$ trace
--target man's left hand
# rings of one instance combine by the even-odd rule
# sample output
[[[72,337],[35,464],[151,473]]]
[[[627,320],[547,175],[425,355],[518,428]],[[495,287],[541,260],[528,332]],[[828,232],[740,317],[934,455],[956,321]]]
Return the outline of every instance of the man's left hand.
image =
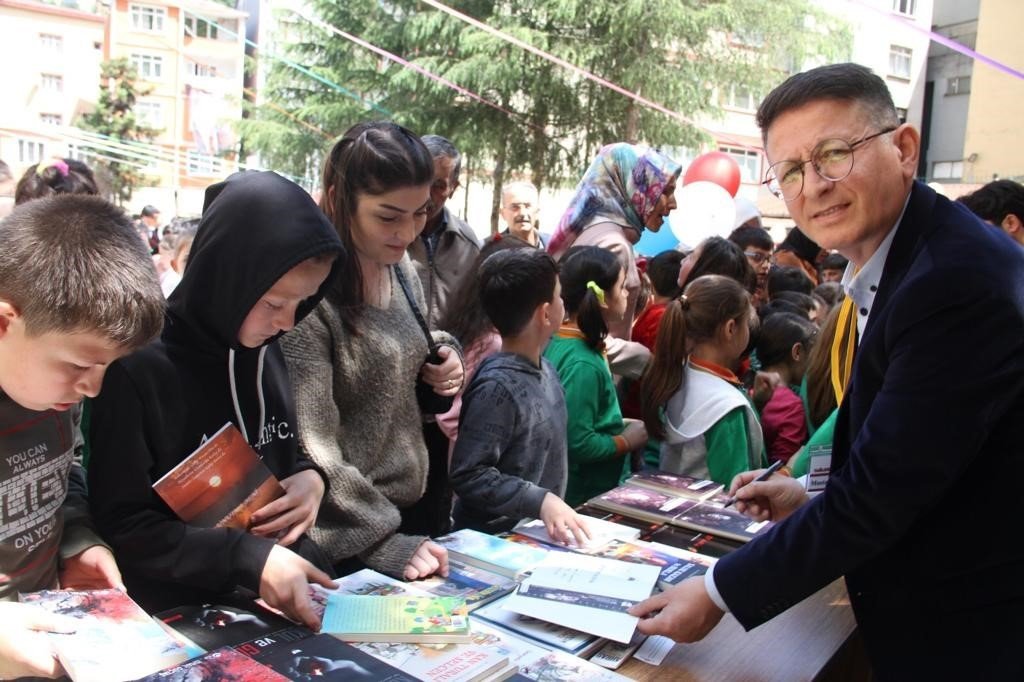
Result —
[[[113,555],[106,547],[99,545],[94,545],[79,553],[62,561],[59,577],[60,586],[64,589],[84,590],[113,588],[125,591],[121,575]]]

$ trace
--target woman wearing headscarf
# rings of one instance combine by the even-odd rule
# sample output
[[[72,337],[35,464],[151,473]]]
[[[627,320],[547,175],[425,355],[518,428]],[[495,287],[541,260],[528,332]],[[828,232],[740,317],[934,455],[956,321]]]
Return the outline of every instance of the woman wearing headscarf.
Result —
[[[636,265],[633,248],[645,229],[659,231],[666,216],[677,206],[674,196],[675,186],[681,171],[681,166],[659,152],[645,146],[614,142],[602,148],[581,181],[549,244],[548,250],[557,259],[572,246],[592,245],[607,249],[618,257],[626,274],[627,308],[622,320],[609,327],[609,336],[629,341],[642,279]]]

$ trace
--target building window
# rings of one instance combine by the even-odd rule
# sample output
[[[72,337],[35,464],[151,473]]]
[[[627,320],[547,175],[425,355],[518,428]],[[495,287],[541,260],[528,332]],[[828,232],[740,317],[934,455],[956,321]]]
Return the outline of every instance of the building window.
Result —
[[[41,85],[42,89],[55,92],[63,92],[63,80],[62,76],[53,74],[41,74]]]
[[[157,102],[140,101],[136,103],[134,110],[137,123],[143,126],[155,129],[163,129],[164,125],[163,120],[163,108],[161,103]]]
[[[220,19],[212,20],[199,17],[186,13],[184,20],[185,35],[191,37],[230,41],[238,37],[238,22],[233,19]]]
[[[62,125],[62,117],[60,114],[40,113],[40,121],[45,125],[49,125],[58,126]]]
[[[130,5],[130,12],[132,28],[138,31],[155,32],[162,32],[164,28],[164,21],[166,17],[166,9],[161,7],[156,7],[144,5]]]
[[[18,140],[19,158],[19,163],[24,164],[34,164],[39,162],[44,158],[45,152],[44,144],[41,142],[20,139]]]
[[[944,162],[936,162],[933,166],[933,179],[961,179],[963,176],[963,161],[946,161]]]
[[[916,0],[893,0],[892,7],[893,11],[905,15],[912,16],[915,14],[916,6]]]
[[[895,45],[891,45],[889,57],[889,76],[902,79],[909,80],[911,76],[912,50],[909,48]]]
[[[187,62],[186,67],[190,75],[203,78],[211,78],[217,76],[217,68],[211,65],[203,64],[196,62]]]
[[[218,160],[214,156],[201,153],[195,150],[189,150],[187,156],[187,170],[189,175],[215,176],[220,173]]]
[[[158,80],[162,79],[162,67],[163,59],[161,56],[132,53],[131,58],[140,78],[152,80]]]
[[[727,154],[737,162],[740,168],[741,174],[741,182],[746,183],[759,183],[761,176],[761,157],[759,153],[755,151],[729,147],[719,147],[719,151]]]
[[[745,111],[756,111],[758,102],[754,94],[747,88],[740,86],[731,86],[726,102],[727,107],[733,108]]]
[[[58,53],[62,52],[63,44],[63,38],[59,35],[42,33],[39,35],[40,41],[40,45],[42,49],[51,52]]]
[[[947,79],[947,88],[946,95],[961,95],[970,93],[971,77],[969,76],[961,76]]]

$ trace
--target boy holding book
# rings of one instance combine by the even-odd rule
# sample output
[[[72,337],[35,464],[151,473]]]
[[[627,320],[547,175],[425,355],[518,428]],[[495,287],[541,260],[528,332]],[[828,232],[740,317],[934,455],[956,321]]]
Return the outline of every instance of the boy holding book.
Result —
[[[94,530],[88,513],[83,470],[75,458],[75,445],[81,440],[71,410],[83,398],[97,395],[107,366],[119,357],[146,343],[161,330],[164,304],[152,262],[123,211],[95,196],[63,195],[25,203],[0,222],[0,390],[0,678],[59,675],[61,671],[44,632],[73,630],[33,605],[15,603],[19,593],[60,587],[79,589],[122,587],[120,573],[111,553]]]
[[[524,517],[540,517],[554,541],[583,543],[590,536],[585,522],[562,500],[567,480],[567,415],[564,394],[556,370],[541,354],[564,315],[555,261],[542,250],[514,249],[494,253],[481,264],[478,279],[482,307],[503,340],[501,351],[483,361],[464,394],[458,439],[452,456],[450,476],[457,499],[454,509],[454,527],[493,532],[508,530]]]

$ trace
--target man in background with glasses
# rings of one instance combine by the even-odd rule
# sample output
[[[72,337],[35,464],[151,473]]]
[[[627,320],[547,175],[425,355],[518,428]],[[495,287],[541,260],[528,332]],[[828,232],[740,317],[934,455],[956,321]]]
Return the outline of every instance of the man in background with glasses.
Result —
[[[721,559],[705,578],[689,580],[631,609],[636,616],[660,612],[638,628],[690,642],[706,635],[728,609],[748,630],[764,622],[843,575],[875,675],[882,680],[939,679],[1024,679],[1024,659],[1018,652],[1024,640],[1024,553],[1019,542],[1020,511],[1018,482],[1024,479],[1024,254],[1003,233],[984,229],[970,212],[914,180],[920,145],[918,131],[898,121],[886,84],[863,66],[842,64],[821,67],[789,78],[766,98],[757,113],[770,163],[767,185],[786,202],[797,225],[823,248],[836,249],[851,261],[843,281],[850,302],[841,336],[849,335],[856,360],[833,349],[833,384],[840,401],[828,479],[824,492],[809,500],[799,482],[776,474],[763,483],[750,483],[757,472],[742,474],[733,482],[738,508],[752,516],[781,522],[765,535]]]

